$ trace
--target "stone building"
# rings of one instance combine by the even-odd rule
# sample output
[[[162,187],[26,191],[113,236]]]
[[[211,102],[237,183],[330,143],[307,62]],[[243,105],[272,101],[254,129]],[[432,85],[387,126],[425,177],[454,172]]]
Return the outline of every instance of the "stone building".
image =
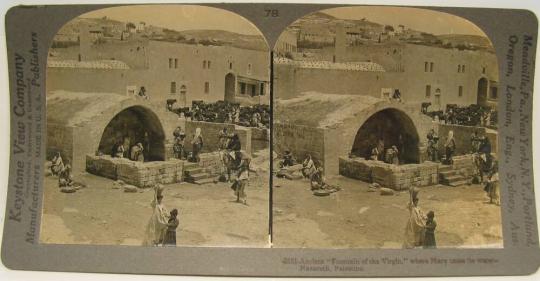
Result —
[[[177,99],[177,106],[190,106],[193,100],[217,101],[222,100],[252,104],[269,103],[269,53],[264,51],[243,49],[230,46],[216,46],[151,40],[143,37],[127,41],[113,40],[100,44],[94,44],[81,35],[80,46],[62,48],[57,56],[49,58],[47,72],[47,91],[62,90],[80,92],[101,92],[125,95],[137,95],[143,86],[150,100],[164,102],[169,99]],[[127,65],[128,69],[79,67],[65,67],[75,61],[119,61]]]
[[[296,53],[297,51],[297,34],[291,31],[287,30],[285,30],[280,36],[276,43],[274,47],[274,53],[276,56],[283,57],[287,55],[288,54]]]
[[[498,98],[498,65],[496,56],[493,52],[482,50],[462,50],[451,48],[395,42],[355,44],[343,28],[337,28],[335,45],[322,48],[314,61],[340,63],[346,62],[357,63],[374,63],[382,66],[384,72],[346,70],[335,67],[318,68],[292,67],[290,63],[275,60],[275,82],[274,87],[276,98],[290,98],[306,91],[317,91],[325,93],[367,95],[375,97],[383,97],[388,93],[388,89],[399,89],[404,102],[420,103],[429,101],[432,105],[430,110],[442,110],[449,104],[467,105],[476,104],[496,106]]]

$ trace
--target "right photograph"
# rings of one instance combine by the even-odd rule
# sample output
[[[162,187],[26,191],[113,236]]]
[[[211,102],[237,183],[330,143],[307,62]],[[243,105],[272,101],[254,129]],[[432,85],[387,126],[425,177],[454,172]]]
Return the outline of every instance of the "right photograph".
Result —
[[[400,7],[358,6],[328,9],[304,16],[293,23],[281,34],[274,48],[273,67],[273,208],[272,245],[276,248],[391,248],[395,249],[474,248],[503,248],[498,170],[498,152],[497,112],[499,73],[497,56],[489,38],[479,27],[464,18],[432,10]]]

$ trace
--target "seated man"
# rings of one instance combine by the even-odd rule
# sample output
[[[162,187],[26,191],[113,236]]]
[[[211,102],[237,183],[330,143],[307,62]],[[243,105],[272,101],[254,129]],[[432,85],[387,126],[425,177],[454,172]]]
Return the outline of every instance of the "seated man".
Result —
[[[294,165],[294,159],[290,151],[288,150],[286,150],[283,156],[283,160],[281,161],[280,162],[280,168],[289,167]]]
[[[305,178],[309,178],[316,170],[316,168],[311,156],[311,155],[308,154],[302,165],[302,173]]]
[[[323,175],[323,168],[321,167],[319,167],[315,172],[311,174],[310,179],[311,190],[326,189],[328,186],[325,181],[325,179]]]
[[[70,164],[66,164],[64,167],[64,169],[58,174],[59,178],[58,181],[59,187],[64,187],[73,186],[73,182],[74,183],[71,171],[71,167]]]

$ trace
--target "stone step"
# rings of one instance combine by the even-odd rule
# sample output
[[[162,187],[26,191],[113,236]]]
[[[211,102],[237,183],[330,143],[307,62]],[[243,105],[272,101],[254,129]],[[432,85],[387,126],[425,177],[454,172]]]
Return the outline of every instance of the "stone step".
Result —
[[[453,187],[462,186],[462,185],[466,185],[470,182],[466,179],[460,179],[462,180],[454,181],[450,182],[449,185]]]
[[[194,163],[185,161],[184,164],[184,169],[197,168],[199,167],[198,163]]]
[[[453,171],[453,167],[450,165],[440,165],[438,169],[439,173],[450,171]]]
[[[451,176],[447,176],[443,177],[449,182],[458,181],[463,180],[463,177],[460,175],[449,175]]]
[[[439,173],[440,175],[445,177],[449,177],[457,174],[457,171],[453,170],[448,170],[450,171],[441,171],[443,172],[439,171]]]
[[[189,174],[195,174],[204,173],[205,171],[205,169],[197,166],[198,167],[190,167],[186,169],[187,168],[184,168],[184,172],[189,172]]]
[[[214,176],[208,173],[204,172],[203,173],[191,174],[190,175],[192,178],[193,179],[196,181],[209,178],[214,177]]]
[[[215,179],[216,181],[215,177],[211,176],[212,177],[204,178],[206,179],[196,180],[195,183],[200,185],[205,184],[214,183]]]

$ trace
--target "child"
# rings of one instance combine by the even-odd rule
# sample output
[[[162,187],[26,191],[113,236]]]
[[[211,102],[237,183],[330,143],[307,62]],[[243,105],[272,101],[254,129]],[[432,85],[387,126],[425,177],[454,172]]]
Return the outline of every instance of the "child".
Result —
[[[429,211],[427,215],[427,220],[425,226],[425,236],[423,246],[423,248],[427,249],[432,248],[436,248],[436,243],[435,236],[434,232],[437,225],[434,219],[434,213],[433,211]]]
[[[168,221],[167,228],[163,242],[163,246],[176,246],[176,230],[179,224],[179,221],[177,217],[178,213],[178,209],[173,209],[170,213],[170,217]]]

